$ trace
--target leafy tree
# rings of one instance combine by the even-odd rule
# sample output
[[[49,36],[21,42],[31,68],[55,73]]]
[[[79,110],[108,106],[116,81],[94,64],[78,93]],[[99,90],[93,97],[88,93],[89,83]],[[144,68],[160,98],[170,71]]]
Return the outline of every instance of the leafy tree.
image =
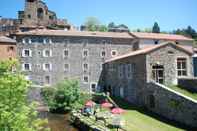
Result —
[[[160,33],[160,28],[157,22],[155,22],[153,27],[152,30],[153,33]]]
[[[99,31],[102,32],[107,32],[108,30],[108,29],[105,25],[101,25],[99,28]]]
[[[24,77],[18,70],[12,71],[13,67],[17,67],[17,63],[16,59],[11,61],[4,61],[0,62],[0,131],[37,131],[44,130],[43,124],[47,124],[43,121],[41,119],[37,119],[37,113],[34,108],[34,104],[30,104],[32,105],[27,104],[27,92],[30,86],[30,82],[24,79]]]
[[[100,24],[99,20],[95,17],[88,17],[88,19],[87,17],[84,25],[87,27],[88,31],[97,31],[97,27],[98,28]]]
[[[108,25],[108,28],[116,28],[116,26],[114,22],[110,22]]]
[[[49,107],[52,111],[60,112],[70,110],[74,108],[78,103],[80,96],[80,88],[78,82],[79,81],[73,80],[65,80],[57,84],[55,88],[51,88],[51,87],[43,89],[42,92],[42,94]]]

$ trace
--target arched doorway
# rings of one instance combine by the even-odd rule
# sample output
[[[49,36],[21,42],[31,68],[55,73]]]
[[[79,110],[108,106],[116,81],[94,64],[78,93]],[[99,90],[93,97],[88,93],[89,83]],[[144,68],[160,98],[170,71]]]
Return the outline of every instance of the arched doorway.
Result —
[[[42,8],[38,8],[37,11],[37,18],[39,19],[43,19],[44,17],[44,10]]]

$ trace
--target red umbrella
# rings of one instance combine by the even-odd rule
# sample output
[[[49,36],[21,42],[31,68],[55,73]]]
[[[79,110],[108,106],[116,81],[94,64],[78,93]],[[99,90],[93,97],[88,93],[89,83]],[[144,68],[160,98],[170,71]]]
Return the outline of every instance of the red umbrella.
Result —
[[[95,103],[92,101],[90,100],[86,102],[85,106],[89,106],[92,107]]]
[[[108,102],[105,102],[101,104],[102,107],[107,108],[113,107],[113,105],[112,104]]]
[[[111,111],[111,113],[116,114],[121,114],[125,112],[126,111],[120,108],[113,108]]]

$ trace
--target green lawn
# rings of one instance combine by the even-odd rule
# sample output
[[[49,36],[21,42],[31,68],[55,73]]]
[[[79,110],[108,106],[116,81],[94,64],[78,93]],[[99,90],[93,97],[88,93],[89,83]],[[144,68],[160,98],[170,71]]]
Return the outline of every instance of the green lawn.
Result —
[[[125,128],[129,131],[182,131],[185,129],[181,129],[170,124],[157,119],[162,119],[157,116],[147,112],[148,111],[143,110],[143,109],[132,106],[128,103],[124,101],[119,98],[113,98],[114,101],[122,108],[126,110],[126,112],[121,116],[124,118],[126,122]],[[147,115],[148,114],[150,115]],[[152,117],[153,116],[155,117]]]
[[[196,100],[197,100],[197,93],[193,93],[186,90],[182,88],[175,86],[169,86],[170,88],[178,92],[183,94]]]

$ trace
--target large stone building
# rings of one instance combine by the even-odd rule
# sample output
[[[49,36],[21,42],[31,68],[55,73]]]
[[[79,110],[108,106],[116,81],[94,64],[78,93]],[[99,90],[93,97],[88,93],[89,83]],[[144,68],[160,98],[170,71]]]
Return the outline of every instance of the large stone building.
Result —
[[[79,80],[81,87],[88,91],[96,91],[100,90],[100,84],[98,84],[102,82],[102,64],[108,59],[133,51],[140,49],[143,43],[143,48],[149,47],[151,42],[147,43],[139,40],[142,39],[137,37],[132,33],[104,32],[68,31],[56,30],[33,30],[35,31],[24,32],[20,32],[16,34],[18,51],[18,54],[22,64],[23,69],[28,77],[28,78],[32,80],[34,84],[43,85],[53,85],[57,83],[57,82],[66,78],[74,78]],[[192,48],[192,40],[183,36],[171,35],[165,35],[165,40],[171,36],[175,42],[180,45],[185,46],[185,42],[189,44],[186,46]],[[153,46],[160,43],[154,43],[154,40],[160,38],[161,34],[155,34],[154,38],[150,39],[147,39],[147,41],[152,41]]]
[[[16,47],[16,41],[10,38],[4,36],[0,36],[0,60],[9,60],[15,58],[16,58],[16,52],[17,54]]]
[[[155,45],[119,56],[106,61],[104,65],[104,69],[103,73],[104,79],[103,84],[104,90],[110,92],[112,95],[121,97],[126,100],[137,105],[146,107],[150,110],[163,116],[171,120],[177,121],[186,125],[196,128],[197,126],[197,101],[191,98],[186,96],[181,93],[171,89],[170,86],[177,85],[178,81],[184,78],[184,82],[187,78],[191,78],[187,80],[194,83],[197,81],[193,77],[193,62],[192,58],[193,52],[182,46],[178,45],[174,42],[168,42]]]

